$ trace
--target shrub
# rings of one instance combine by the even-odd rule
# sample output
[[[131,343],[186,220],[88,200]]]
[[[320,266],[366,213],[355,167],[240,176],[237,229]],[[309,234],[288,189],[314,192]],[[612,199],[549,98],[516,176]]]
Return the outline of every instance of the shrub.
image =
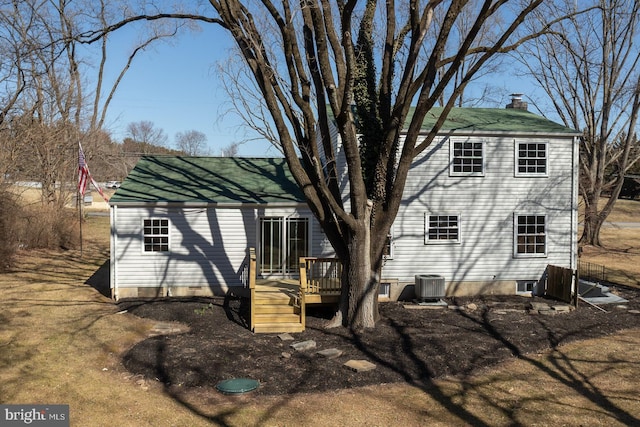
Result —
[[[73,211],[55,206],[37,204],[28,206],[23,208],[23,214],[20,221],[18,241],[21,247],[28,249],[70,249],[76,246],[77,237],[76,228],[77,221]]]
[[[16,233],[18,220],[22,215],[22,209],[19,204],[15,195],[4,188],[0,188],[0,273],[8,270],[13,264],[16,251],[18,246]]]
[[[77,212],[71,209],[66,208],[60,204],[47,205],[40,201],[27,203],[25,199],[7,187],[0,186],[0,272],[7,271],[13,264],[17,249],[70,249],[76,247],[79,240]]]

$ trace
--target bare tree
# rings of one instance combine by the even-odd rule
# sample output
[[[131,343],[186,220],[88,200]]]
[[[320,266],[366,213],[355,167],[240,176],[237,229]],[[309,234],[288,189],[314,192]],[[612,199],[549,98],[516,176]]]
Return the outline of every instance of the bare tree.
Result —
[[[165,147],[167,143],[167,136],[161,128],[157,128],[153,122],[149,121],[140,121],[138,122],[132,122],[127,125],[127,136],[137,144],[141,154],[148,154],[153,152],[153,146],[160,147]]]
[[[79,46],[79,35],[89,28],[101,28],[111,19],[129,8],[124,2],[60,1],[25,0],[20,2],[8,1],[0,3],[0,136],[2,177],[18,175],[42,182],[43,200],[51,204],[65,201],[69,187],[61,184],[74,180],[77,163],[77,144],[81,139],[87,154],[100,149],[96,145],[105,141],[102,127],[109,102],[136,55],[158,40],[174,36],[180,27],[187,25],[188,21],[160,20],[140,26],[140,38],[122,67],[115,82],[104,82],[104,70],[107,65],[108,37],[103,37],[98,50]]]
[[[465,0],[411,2],[398,4],[394,1],[342,2],[313,1],[295,2],[284,0],[275,4],[268,0],[248,3],[237,0],[210,0],[217,16],[178,14],[139,15],[115,24],[105,30],[111,31],[138,20],[164,19],[169,16],[219,24],[233,37],[248,68],[253,87],[259,94],[260,105],[251,105],[251,112],[266,111],[264,127],[272,128],[273,141],[282,151],[294,178],[344,266],[340,307],[332,324],[344,324],[353,328],[374,327],[377,317],[377,291],[385,240],[376,236],[386,236],[397,214],[409,169],[414,159],[430,146],[449,112],[470,80],[498,53],[512,50],[523,41],[514,35],[528,16],[543,0],[523,2],[521,7],[506,0],[487,0],[471,3]],[[337,169],[337,158],[332,146],[334,125],[341,142],[349,181],[349,201],[344,204],[338,177],[344,172]],[[443,113],[426,135],[422,129],[425,116],[453,84],[459,70],[458,85],[445,95]],[[461,13],[470,7],[474,23],[455,36],[457,49],[449,53],[446,48],[452,41],[452,29]],[[488,24],[500,26],[495,38],[474,45]],[[377,49],[373,40],[378,37],[385,38]],[[433,20],[444,9],[442,21]]]
[[[536,40],[521,51],[520,59],[548,96],[555,110],[565,125],[584,132],[580,155],[580,191],[585,207],[584,226],[580,244],[601,245],[599,234],[602,225],[613,208],[622,188],[625,173],[640,159],[636,135],[638,116],[640,109],[640,74],[638,70],[640,51],[638,44],[640,3],[634,0],[597,0],[590,2],[578,2],[583,11],[575,11],[577,2],[567,0],[547,5],[546,9],[540,11],[540,19],[545,19],[547,13],[578,12],[568,20],[556,23],[549,34]],[[603,205],[600,199],[605,193],[611,195]]]
[[[207,143],[207,138],[205,134],[196,130],[192,130],[184,132],[178,132],[175,137],[176,145],[177,149],[191,156],[206,155],[208,154]]]
[[[223,157],[234,157],[238,155],[239,149],[241,143],[235,142],[237,143],[232,143],[222,148],[220,154]]]

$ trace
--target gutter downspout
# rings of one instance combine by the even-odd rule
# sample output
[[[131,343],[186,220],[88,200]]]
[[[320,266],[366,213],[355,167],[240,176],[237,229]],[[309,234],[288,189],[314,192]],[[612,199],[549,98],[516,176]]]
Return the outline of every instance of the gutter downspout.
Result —
[[[579,149],[580,137],[576,135],[573,139],[572,168],[572,195],[571,236],[570,268],[577,271],[578,237],[577,238],[578,231],[578,199],[579,191],[578,187],[579,183],[579,172],[578,168],[579,160]]]
[[[117,225],[116,221],[117,215],[117,205],[112,205],[110,208],[110,279],[111,299],[118,301],[117,276],[117,239]]]

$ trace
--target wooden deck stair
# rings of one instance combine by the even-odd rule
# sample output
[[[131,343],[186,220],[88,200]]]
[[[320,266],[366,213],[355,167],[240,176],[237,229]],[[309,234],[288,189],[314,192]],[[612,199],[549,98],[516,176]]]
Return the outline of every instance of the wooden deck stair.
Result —
[[[312,258],[300,258],[300,279],[257,279],[255,250],[250,247],[247,277],[251,294],[251,317],[250,326],[252,331],[256,333],[269,333],[302,332],[305,328],[305,318],[306,304],[329,303],[338,303],[340,293],[339,270],[334,271],[333,277],[316,277],[313,272],[312,264],[320,262],[325,263],[335,270],[336,266],[341,269],[334,259]]]
[[[301,317],[301,308],[295,297],[282,290],[272,290],[272,287],[258,285],[252,304],[252,310],[254,310],[254,318],[253,331],[256,333],[270,333],[301,332],[305,329]]]

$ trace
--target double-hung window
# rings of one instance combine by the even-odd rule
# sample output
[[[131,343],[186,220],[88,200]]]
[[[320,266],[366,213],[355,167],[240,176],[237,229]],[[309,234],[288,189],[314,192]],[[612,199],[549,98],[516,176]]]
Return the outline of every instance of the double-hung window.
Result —
[[[515,145],[515,175],[519,177],[528,176],[548,176],[548,142],[523,142],[517,141]]]
[[[515,243],[514,254],[515,257],[545,257],[547,253],[547,223],[545,215],[524,215],[516,214],[514,217],[514,239]]]
[[[460,217],[458,214],[450,215],[436,215],[425,213],[425,244],[435,244],[458,243],[460,242]]]
[[[169,219],[159,218],[143,219],[143,252],[169,252],[169,239],[170,235],[169,228]]]
[[[452,140],[450,144],[450,176],[484,176],[484,143],[481,141],[460,141]]]
[[[262,274],[286,274],[295,273],[298,269],[299,258],[308,255],[309,241],[309,218],[264,217],[260,219],[260,232],[261,236],[260,255],[260,266]]]

